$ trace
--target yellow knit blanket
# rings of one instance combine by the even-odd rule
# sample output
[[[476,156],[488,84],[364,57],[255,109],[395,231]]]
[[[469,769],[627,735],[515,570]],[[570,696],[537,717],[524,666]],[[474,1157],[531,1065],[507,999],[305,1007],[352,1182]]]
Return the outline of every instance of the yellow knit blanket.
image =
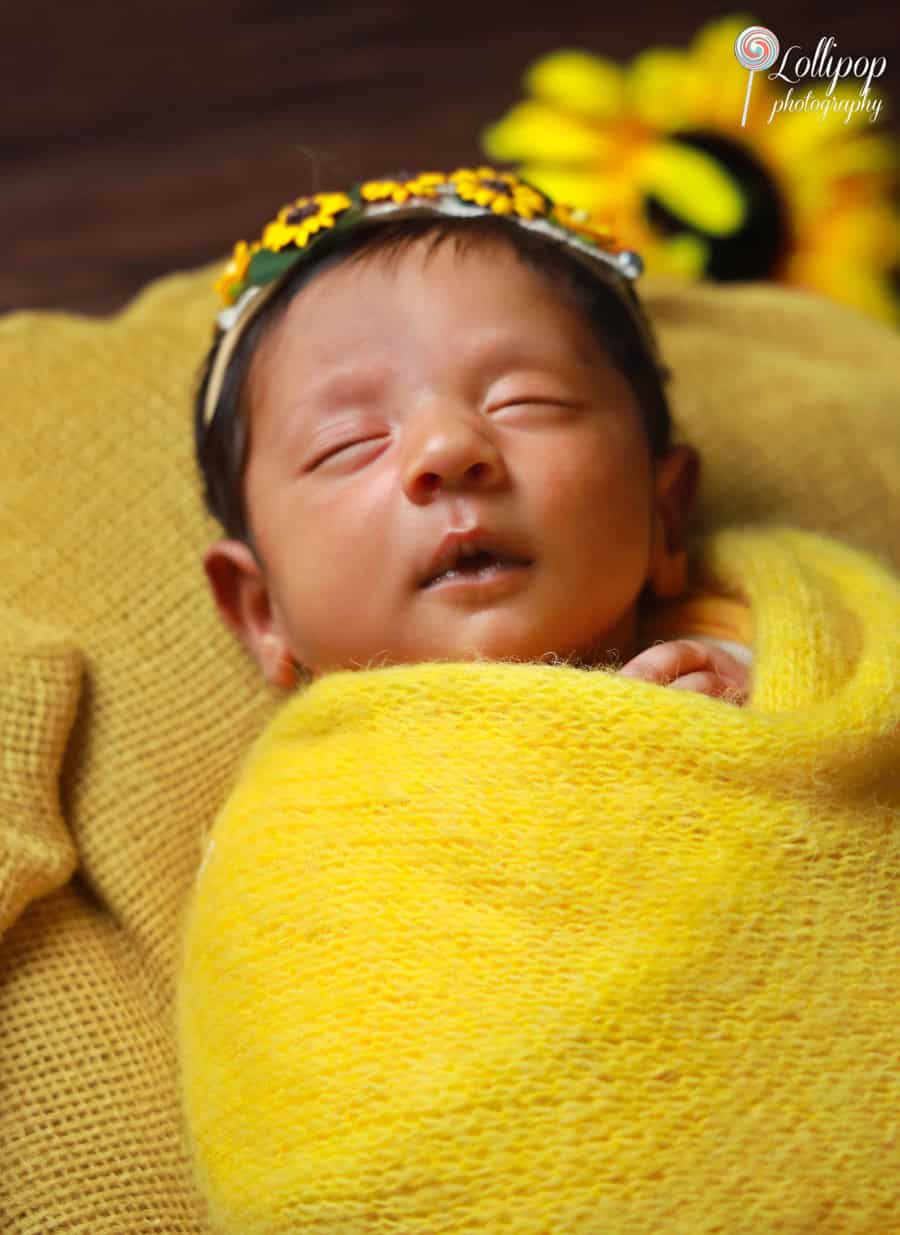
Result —
[[[254,747],[219,820],[187,911],[178,1006],[184,1108],[191,1149],[217,1228],[242,1235],[578,1235],[900,1231],[900,582],[873,559],[806,532],[745,527],[723,530],[700,546],[698,565],[752,603],[755,632],[754,692],[749,708],[569,665],[434,663],[331,675],[287,702]]]

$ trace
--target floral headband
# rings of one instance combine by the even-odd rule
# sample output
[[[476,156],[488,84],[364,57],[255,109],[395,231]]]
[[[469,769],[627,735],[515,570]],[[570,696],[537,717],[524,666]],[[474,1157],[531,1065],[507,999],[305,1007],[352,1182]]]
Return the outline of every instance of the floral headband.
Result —
[[[238,243],[215,286],[226,307],[217,315],[218,345],[206,389],[202,422],[207,429],[213,420],[228,364],[245,329],[294,267],[308,256],[323,237],[382,220],[426,216],[501,216],[522,227],[558,241],[620,296],[657,367],[664,373],[653,332],[631,285],[644,269],[638,253],[617,246],[610,233],[587,212],[557,202],[513,174],[483,167],[445,173],[425,172],[410,176],[361,182],[348,191],[325,192],[299,198],[280,209],[277,218],[266,225],[259,241]]]

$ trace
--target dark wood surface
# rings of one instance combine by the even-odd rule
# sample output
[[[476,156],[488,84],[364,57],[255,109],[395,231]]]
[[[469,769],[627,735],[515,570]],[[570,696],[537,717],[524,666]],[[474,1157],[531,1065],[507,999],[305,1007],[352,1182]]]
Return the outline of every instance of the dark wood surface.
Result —
[[[0,308],[62,308],[90,313],[113,312],[151,278],[219,259],[291,197],[399,168],[446,167],[481,159],[477,133],[519,97],[522,72],[536,56],[561,47],[579,47],[625,61],[649,45],[686,46],[697,27],[713,15],[735,11],[691,0],[653,5],[542,2],[540,8],[488,0],[292,3],[282,0],[89,0],[73,3],[0,0],[0,215],[5,243],[0,275]],[[897,99],[900,27],[893,5],[871,0],[790,4],[780,1],[750,16],[772,27],[785,47],[791,41],[812,49],[820,36],[833,34],[842,53],[888,56],[887,84]]]

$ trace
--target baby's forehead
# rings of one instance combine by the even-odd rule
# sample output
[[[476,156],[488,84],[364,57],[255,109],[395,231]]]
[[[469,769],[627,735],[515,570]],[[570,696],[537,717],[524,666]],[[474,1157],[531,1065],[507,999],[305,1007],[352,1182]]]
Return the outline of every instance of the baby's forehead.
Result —
[[[503,363],[559,359],[568,356],[579,362],[596,363],[599,338],[582,304],[564,280],[527,261],[509,245],[495,241],[461,245],[457,237],[434,239],[426,235],[392,250],[362,251],[323,270],[296,290],[265,347],[265,361],[281,363],[294,359],[312,373],[326,365],[339,368],[351,367],[357,353],[401,362],[404,344],[414,338],[423,347],[436,343],[447,360],[470,356],[475,361]]]

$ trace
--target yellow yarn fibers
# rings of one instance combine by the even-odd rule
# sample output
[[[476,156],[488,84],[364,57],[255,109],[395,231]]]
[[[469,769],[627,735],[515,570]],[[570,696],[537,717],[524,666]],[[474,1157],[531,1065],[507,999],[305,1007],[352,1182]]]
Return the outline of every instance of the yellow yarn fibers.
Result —
[[[900,1229],[900,583],[873,559],[806,532],[746,527],[720,531],[703,546],[705,568],[751,601],[755,632],[755,686],[749,708],[566,664],[428,664],[333,674],[287,702],[254,747],[213,832],[213,843],[188,908],[178,1007],[184,1106],[192,1153],[218,1229],[238,1235],[613,1235],[631,1233],[883,1232]]]

